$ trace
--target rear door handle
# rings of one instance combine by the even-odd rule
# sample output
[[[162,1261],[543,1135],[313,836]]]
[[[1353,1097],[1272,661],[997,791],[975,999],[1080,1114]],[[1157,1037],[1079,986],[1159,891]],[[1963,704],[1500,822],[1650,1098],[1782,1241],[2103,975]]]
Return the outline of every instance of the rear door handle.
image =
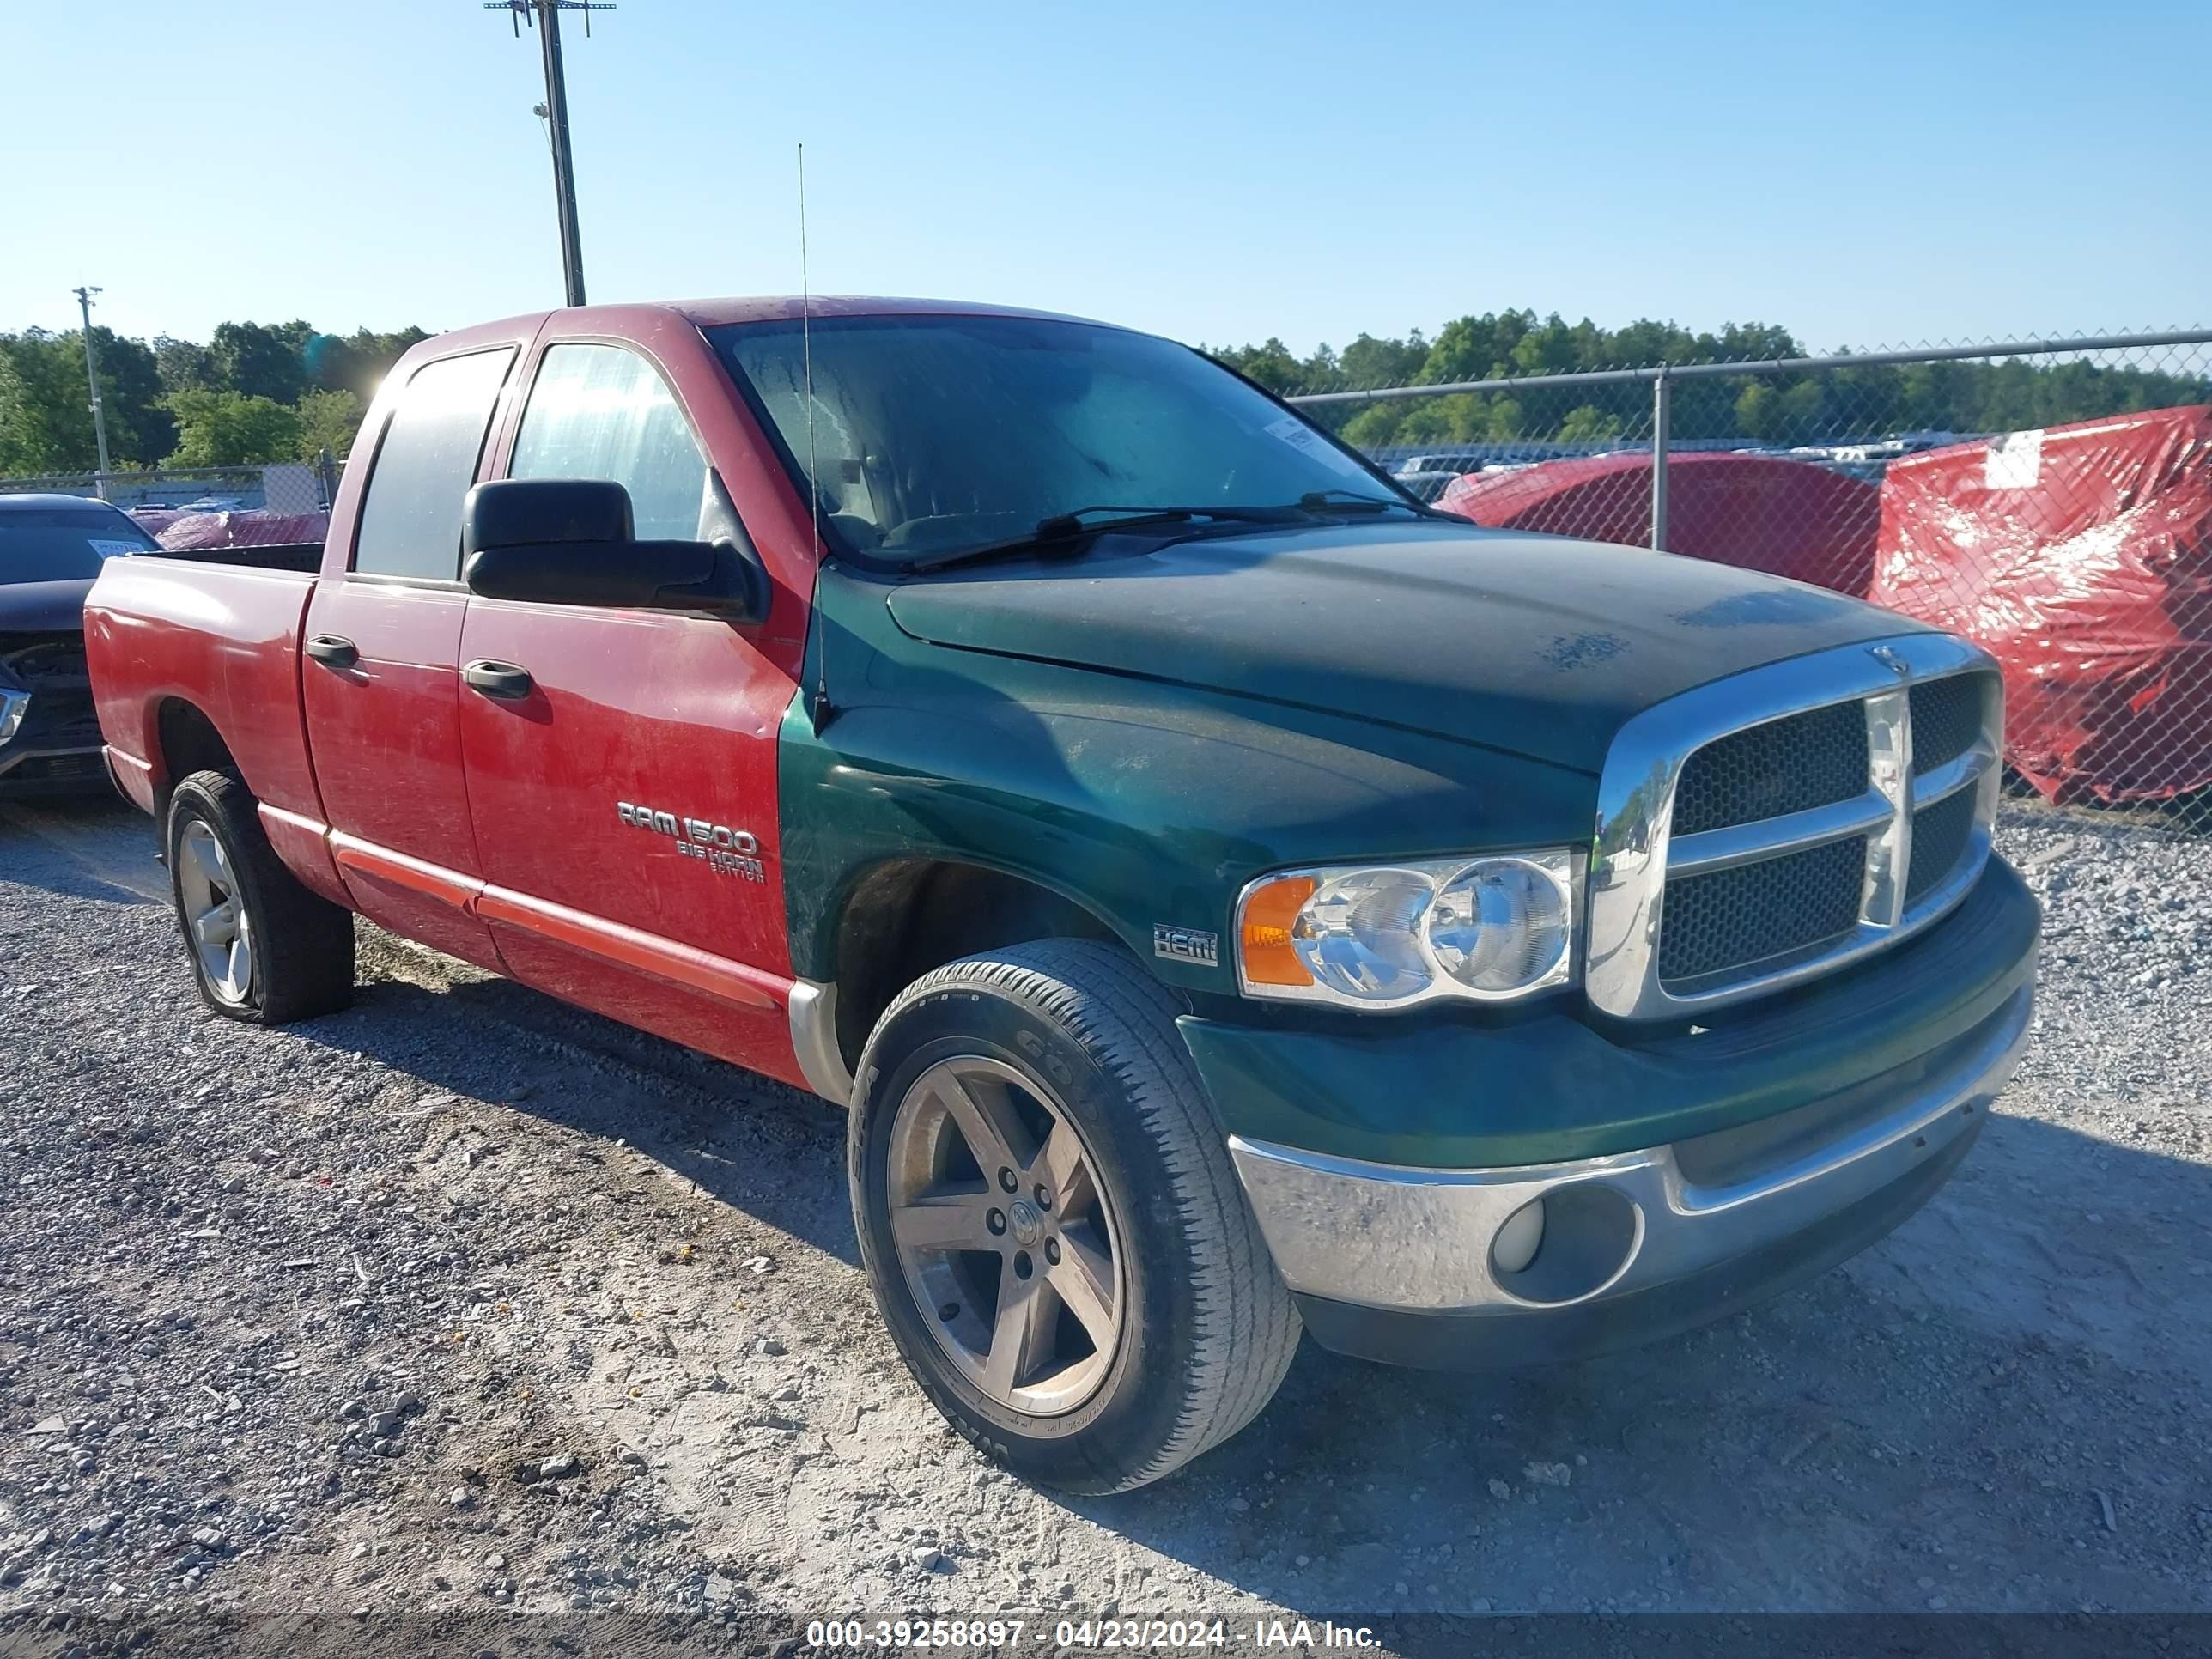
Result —
[[[530,696],[535,685],[529,671],[515,665],[491,660],[479,660],[467,664],[463,675],[468,685],[483,695],[501,700],[521,700]]]
[[[318,635],[310,637],[306,643],[306,653],[310,658],[335,670],[343,670],[354,667],[359,660],[359,652],[355,643],[349,639],[333,635]]]

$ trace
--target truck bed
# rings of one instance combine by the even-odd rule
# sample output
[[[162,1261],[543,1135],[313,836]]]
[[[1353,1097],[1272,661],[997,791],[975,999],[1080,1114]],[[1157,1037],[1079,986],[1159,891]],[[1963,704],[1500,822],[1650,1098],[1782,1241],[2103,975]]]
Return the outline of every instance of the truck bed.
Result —
[[[118,783],[147,811],[172,779],[160,774],[163,723],[183,708],[198,710],[222,733],[236,765],[263,807],[315,817],[319,811],[301,711],[300,633],[316,577],[299,566],[300,546],[265,546],[197,550],[188,556],[138,556],[106,560],[84,607],[85,648],[100,726]]]

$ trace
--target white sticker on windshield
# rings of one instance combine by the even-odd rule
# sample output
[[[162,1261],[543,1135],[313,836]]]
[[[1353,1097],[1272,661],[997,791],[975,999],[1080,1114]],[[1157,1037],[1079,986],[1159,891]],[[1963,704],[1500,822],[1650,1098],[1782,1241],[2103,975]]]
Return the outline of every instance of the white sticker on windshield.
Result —
[[[1268,434],[1314,458],[1332,465],[1336,470],[1348,476],[1365,477],[1364,471],[1309,425],[1294,416],[1285,416],[1263,428]]]
[[[147,550],[137,542],[88,538],[89,546],[102,558],[135,555]]]

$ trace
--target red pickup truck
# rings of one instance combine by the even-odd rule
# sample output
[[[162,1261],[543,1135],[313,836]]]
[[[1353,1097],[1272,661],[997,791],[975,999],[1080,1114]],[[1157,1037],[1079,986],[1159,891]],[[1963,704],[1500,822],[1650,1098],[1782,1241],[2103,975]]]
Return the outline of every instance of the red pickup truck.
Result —
[[[895,1340],[930,1398],[977,1446],[1042,1480],[1099,1492],[1155,1480],[1249,1422],[1280,1381],[1303,1329],[1339,1351],[1425,1365],[1499,1364],[1582,1354],[1709,1320],[1864,1248],[1922,1204],[1966,1154],[2025,1041],[2039,923],[2033,899],[1991,849],[2002,692],[1989,659],[1961,641],[1816,588],[1636,550],[1478,529],[1424,505],[1293,410],[1186,347],[1077,319],[917,302],[756,301],[577,308],[464,330],[416,346],[368,411],[321,547],[106,563],[86,606],[87,656],[116,782],[156,819],[199,992],[227,1018],[280,1022],[337,1008],[354,987],[354,913],[484,968],[851,1106],[848,1172],[861,1259]]]

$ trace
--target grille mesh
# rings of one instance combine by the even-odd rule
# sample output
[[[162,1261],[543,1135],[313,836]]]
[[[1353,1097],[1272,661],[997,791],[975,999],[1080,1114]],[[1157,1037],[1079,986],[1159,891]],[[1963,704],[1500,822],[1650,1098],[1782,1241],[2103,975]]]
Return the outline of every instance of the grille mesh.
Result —
[[[1984,675],[1965,674],[1913,685],[1909,692],[1913,732],[1913,769],[1916,775],[1925,774],[1962,756],[1982,734]]]
[[[1694,752],[1682,768],[1674,798],[1673,832],[1676,836],[1750,823],[1854,799],[1868,790],[1869,761],[1863,705],[1853,702],[1828,706],[1759,725],[1717,739]]]
[[[1691,981],[1820,945],[1851,932],[1858,921],[1864,875],[1866,838],[1857,836],[1769,860],[1668,882],[1662,914],[1657,970],[1662,982]]]
[[[94,745],[101,739],[82,640],[46,640],[20,649],[0,650],[0,665],[32,693],[31,702],[12,744],[22,750]]]
[[[86,683],[88,674],[86,650],[80,640],[50,641],[15,650],[0,648],[0,665],[35,690],[43,681],[59,684]]]
[[[1912,843],[1906,884],[1906,903],[1913,903],[1953,872],[1967,849],[1975,819],[1977,790],[1971,787],[1959,790],[1914,814]]]

